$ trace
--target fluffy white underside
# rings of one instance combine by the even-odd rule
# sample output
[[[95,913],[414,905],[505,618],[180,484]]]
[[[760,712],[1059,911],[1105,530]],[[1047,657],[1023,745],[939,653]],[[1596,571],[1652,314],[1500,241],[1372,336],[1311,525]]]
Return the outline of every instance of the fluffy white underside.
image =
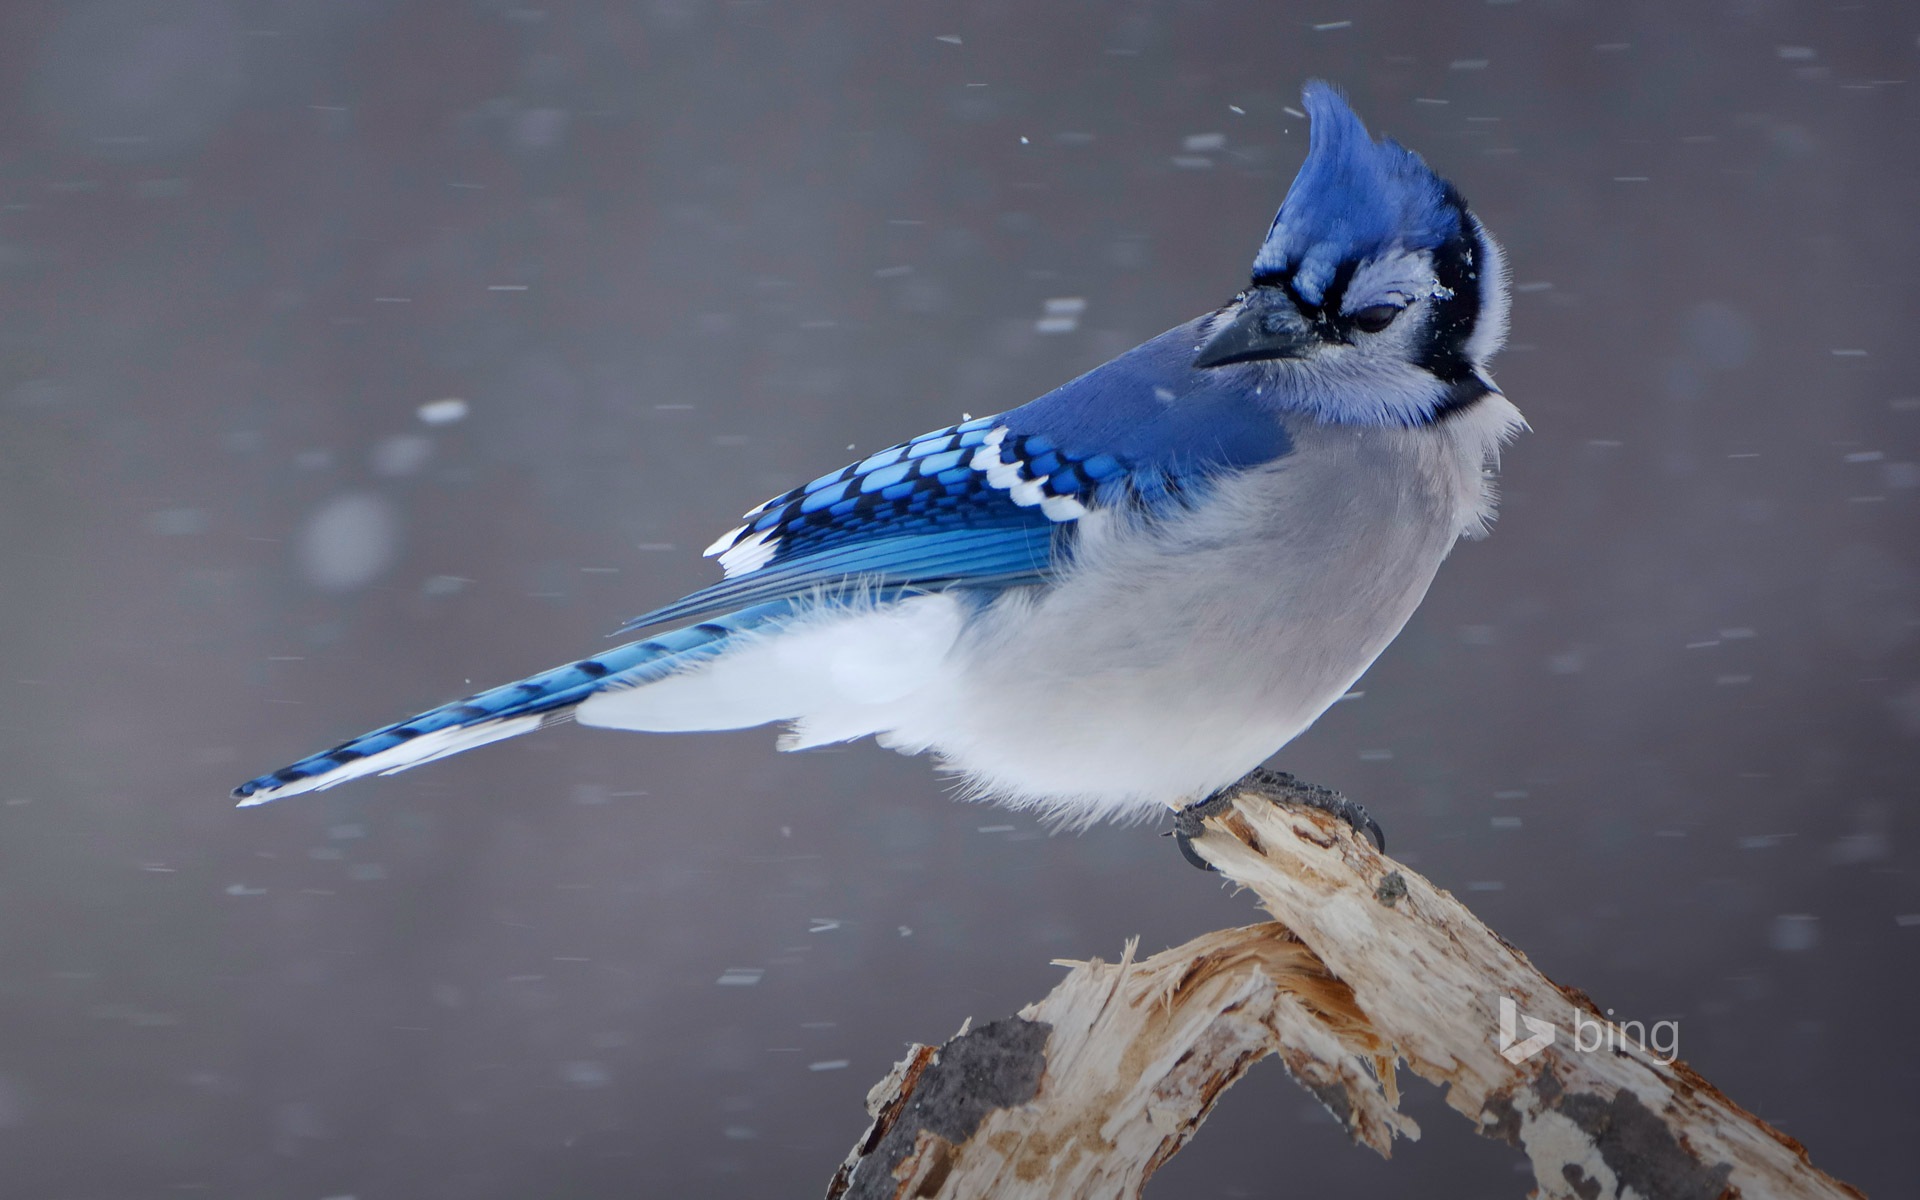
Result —
[[[859,612],[822,610],[778,631],[748,636],[721,656],[656,683],[598,693],[574,711],[581,725],[652,732],[730,729],[787,721],[781,749],[797,750],[874,735],[881,745],[909,754],[930,751],[964,779],[969,796],[1042,811],[1071,823],[1143,817],[1191,802],[1236,779],[1305,727],[1365,665],[1354,661],[1332,685],[1307,672],[1300,695],[1262,704],[1265,672],[1245,670],[1232,647],[1151,661],[1135,647],[1111,646],[1105,662],[1077,663],[1074,652],[1095,647],[1058,635],[1061,654],[1044,653],[1056,620],[1078,621],[1074,605],[1046,614],[1047,601],[1010,593],[985,618],[969,626],[967,601],[936,594]],[[1168,644],[1188,643],[1191,630],[1169,632]]]
[[[742,634],[724,654],[699,666],[640,687],[608,689],[589,698],[574,711],[576,722],[595,727],[660,732],[745,728],[777,721],[804,721],[805,729],[783,747],[793,749],[858,738],[884,727],[889,712],[936,681],[963,625],[962,603],[948,595],[927,595],[888,605],[822,609],[769,632]]]

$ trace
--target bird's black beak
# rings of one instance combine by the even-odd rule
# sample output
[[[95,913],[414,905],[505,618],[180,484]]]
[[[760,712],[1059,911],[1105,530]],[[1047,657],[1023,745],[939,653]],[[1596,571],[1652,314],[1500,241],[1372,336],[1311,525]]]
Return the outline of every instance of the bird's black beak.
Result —
[[[1218,326],[1196,350],[1193,366],[1206,368],[1253,360],[1302,357],[1317,340],[1313,328],[1284,290],[1278,287],[1260,285],[1248,289],[1232,317]]]

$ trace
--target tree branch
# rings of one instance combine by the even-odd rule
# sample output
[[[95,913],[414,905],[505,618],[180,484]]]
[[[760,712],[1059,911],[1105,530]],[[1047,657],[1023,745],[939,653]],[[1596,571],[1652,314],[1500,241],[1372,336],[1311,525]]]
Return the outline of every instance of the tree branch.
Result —
[[[961,1032],[939,1049],[919,1045],[868,1096],[874,1123],[835,1176],[828,1197],[1136,1197],[1149,1176],[1187,1143],[1221,1093],[1259,1059],[1274,1053],[1362,1144],[1386,1156],[1393,1136],[1418,1137],[1418,1128],[1398,1108],[1395,1063],[1447,1089],[1447,1101],[1482,1133],[1524,1150],[1541,1198],[1862,1200],[1860,1193],[1813,1168],[1803,1147],[1735,1104],[1686,1065],[1648,1051],[1645,1033],[1611,1023],[1584,993],[1556,985],[1448,893],[1382,854],[1326,813],[1277,804],[1256,772],[1206,824],[1192,847],[1233,882],[1254,892],[1278,922],[1216,932],[1136,963],[1131,943],[1118,964],[1079,963],[1049,996],[1012,1018]]]

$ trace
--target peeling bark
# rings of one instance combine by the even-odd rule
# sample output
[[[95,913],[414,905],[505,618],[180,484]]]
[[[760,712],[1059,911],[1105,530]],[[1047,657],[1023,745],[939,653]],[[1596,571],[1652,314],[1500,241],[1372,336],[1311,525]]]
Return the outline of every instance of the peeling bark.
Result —
[[[860,1200],[897,1195],[936,1195],[950,1165],[954,1147],[972,1139],[987,1114],[1033,1100],[1046,1062],[1044,1048],[1051,1029],[1046,1024],[1017,1017],[958,1034],[937,1052],[917,1046],[909,1079],[903,1072],[902,1083],[887,1099],[857,1157],[868,1167],[853,1179],[852,1158],[832,1194]],[[901,1192],[894,1175],[904,1170],[914,1186]]]
[[[1667,1062],[1621,1035],[1584,993],[1555,984],[1451,896],[1321,812],[1271,803],[1256,772],[1191,841],[1194,851],[1258,898],[1278,922],[1210,933],[1143,961],[1077,963],[1055,991],[1014,1018],[960,1034],[938,1049],[919,1045],[868,1097],[874,1124],[836,1175],[828,1197],[1130,1197],[1190,1139],[1221,1094],[1255,1062],[1272,1053],[1361,1143],[1386,1156],[1394,1136],[1418,1137],[1418,1128],[1398,1109],[1397,1064],[1447,1089],[1447,1101],[1481,1132],[1526,1152],[1541,1200],[1837,1200],[1862,1194],[1813,1168],[1803,1147],[1736,1105],[1682,1062]],[[1600,1050],[1582,1049],[1573,1039],[1574,1023],[1607,1036]],[[1501,1037],[1503,999],[1513,1038]]]

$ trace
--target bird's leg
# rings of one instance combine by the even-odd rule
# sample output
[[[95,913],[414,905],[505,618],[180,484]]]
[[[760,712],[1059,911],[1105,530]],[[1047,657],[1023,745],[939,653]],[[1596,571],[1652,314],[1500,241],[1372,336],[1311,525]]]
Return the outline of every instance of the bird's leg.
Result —
[[[1333,790],[1301,781],[1288,773],[1256,768],[1241,779],[1206,798],[1176,812],[1173,833],[1182,855],[1195,866],[1208,871],[1215,870],[1192,848],[1192,839],[1202,834],[1204,821],[1227,808],[1232,796],[1242,791],[1251,791],[1274,803],[1299,805],[1328,812],[1371,840],[1381,852],[1385,851],[1384,833],[1362,805]]]

